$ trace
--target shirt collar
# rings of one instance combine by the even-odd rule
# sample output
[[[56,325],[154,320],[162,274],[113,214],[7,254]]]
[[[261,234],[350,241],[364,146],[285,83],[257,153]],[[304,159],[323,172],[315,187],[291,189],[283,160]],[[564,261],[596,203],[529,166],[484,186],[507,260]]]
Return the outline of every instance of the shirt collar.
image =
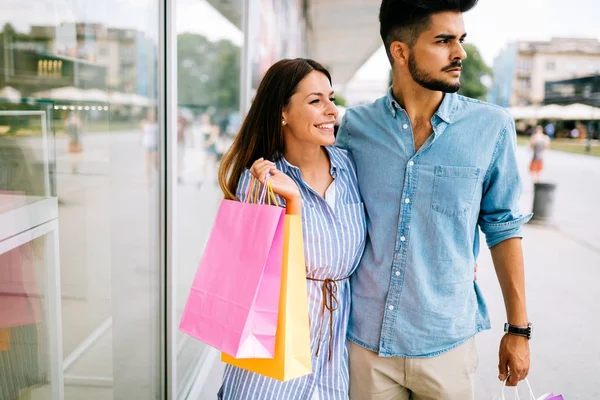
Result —
[[[452,121],[458,105],[458,95],[455,93],[445,93],[443,100],[434,115],[436,115],[448,124],[452,123]],[[397,102],[393,96],[392,88],[390,88],[387,93],[386,98],[386,104],[394,117],[396,114],[396,110],[402,108]]]
[[[331,166],[330,171],[331,176],[335,178],[339,170],[346,169],[336,153],[331,146],[324,146],[329,156]],[[296,175],[299,179],[301,176],[301,172],[299,168],[295,166],[288,162],[282,154],[279,154],[279,158],[276,163],[278,168],[283,172],[289,175]]]
[[[391,112],[393,117],[397,116],[396,115],[396,110],[401,108],[393,96],[393,94],[392,87],[390,87],[387,93],[386,98],[386,104]]]
[[[442,102],[438,108],[435,114],[444,121],[449,124],[452,123],[453,118],[455,113],[458,106],[458,95],[455,93],[445,93],[444,97]]]

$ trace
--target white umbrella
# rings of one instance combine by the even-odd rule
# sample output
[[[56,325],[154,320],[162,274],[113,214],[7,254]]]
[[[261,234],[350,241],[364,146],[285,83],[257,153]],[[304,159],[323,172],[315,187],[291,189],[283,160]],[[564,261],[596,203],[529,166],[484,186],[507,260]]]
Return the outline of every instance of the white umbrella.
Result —
[[[87,101],[108,102],[109,97],[107,93],[105,91],[98,89],[88,89],[90,90],[86,90],[83,94],[84,99]]]
[[[65,87],[53,89],[47,91],[37,92],[33,94],[33,97],[40,98],[46,98],[54,100],[64,100],[79,101],[84,100],[84,91],[81,89],[72,86],[70,87]]]
[[[600,120],[600,109],[592,106],[576,103],[578,104],[573,104],[563,107],[563,111],[561,119],[566,120]]]
[[[515,120],[524,119],[535,119],[539,117],[537,115],[540,108],[539,106],[519,106],[515,107],[508,108],[509,113],[512,115]]]
[[[131,104],[131,95],[119,92],[110,92],[108,96],[108,102],[112,104]]]
[[[6,86],[0,90],[0,98],[6,99],[11,102],[19,102],[21,99],[21,93],[17,90],[12,87],[8,86]]]
[[[564,106],[552,104],[553,105],[547,105],[542,107],[538,110],[537,117],[540,119],[561,119],[561,117],[564,113]]]
[[[141,95],[137,94],[133,94],[130,99],[131,99],[132,104],[140,106],[146,106],[150,105],[150,99]]]

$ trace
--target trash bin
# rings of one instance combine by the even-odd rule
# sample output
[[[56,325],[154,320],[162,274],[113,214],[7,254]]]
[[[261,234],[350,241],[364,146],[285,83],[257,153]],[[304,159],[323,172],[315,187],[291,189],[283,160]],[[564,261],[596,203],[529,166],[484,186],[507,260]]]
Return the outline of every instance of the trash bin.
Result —
[[[546,222],[551,221],[554,204],[555,189],[557,185],[552,183],[534,183],[534,189],[533,214],[532,220],[539,222]]]

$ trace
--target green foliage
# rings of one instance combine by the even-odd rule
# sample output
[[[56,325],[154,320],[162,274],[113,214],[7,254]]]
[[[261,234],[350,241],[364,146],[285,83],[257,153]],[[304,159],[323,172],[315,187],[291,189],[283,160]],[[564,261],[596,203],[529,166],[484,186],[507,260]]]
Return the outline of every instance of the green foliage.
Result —
[[[223,40],[216,42],[211,42],[202,35],[186,33],[178,35],[178,104],[200,109],[211,108],[234,110],[238,108],[239,103],[240,81],[241,49],[228,40]]]
[[[461,77],[461,88],[458,92],[465,96],[485,100],[487,93],[487,88],[481,83],[481,78],[486,75],[491,75],[491,70],[484,62],[477,48],[471,44],[465,44],[464,47],[468,57],[463,62],[463,67]]]
[[[339,94],[336,94],[334,103],[338,106],[341,106],[346,107],[347,102],[345,98]]]

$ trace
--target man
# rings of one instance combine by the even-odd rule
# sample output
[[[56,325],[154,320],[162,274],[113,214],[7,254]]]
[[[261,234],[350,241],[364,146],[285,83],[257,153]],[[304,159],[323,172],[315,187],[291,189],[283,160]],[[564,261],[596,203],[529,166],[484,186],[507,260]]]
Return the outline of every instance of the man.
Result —
[[[554,137],[555,131],[555,127],[553,123],[551,122],[549,122],[544,128],[547,135],[550,139],[553,139]]]
[[[478,0],[383,0],[380,11],[381,33],[393,71],[393,84],[388,94],[374,103],[347,110],[337,137],[338,145],[351,151],[356,162],[360,188],[368,216],[368,237],[362,261],[352,279],[352,308],[349,327],[350,399],[438,399],[473,400],[473,380],[478,361],[473,335],[490,327],[487,309],[473,275],[473,267],[479,252],[479,228],[485,235],[504,297],[510,332],[500,341],[499,378],[512,387],[528,375],[530,327],[526,311],[520,227],[531,217],[521,215],[518,209],[520,183],[515,156],[516,136],[514,122],[506,111],[490,104],[458,95],[462,62],[467,57],[462,45],[466,35],[462,14],[472,8]]]

